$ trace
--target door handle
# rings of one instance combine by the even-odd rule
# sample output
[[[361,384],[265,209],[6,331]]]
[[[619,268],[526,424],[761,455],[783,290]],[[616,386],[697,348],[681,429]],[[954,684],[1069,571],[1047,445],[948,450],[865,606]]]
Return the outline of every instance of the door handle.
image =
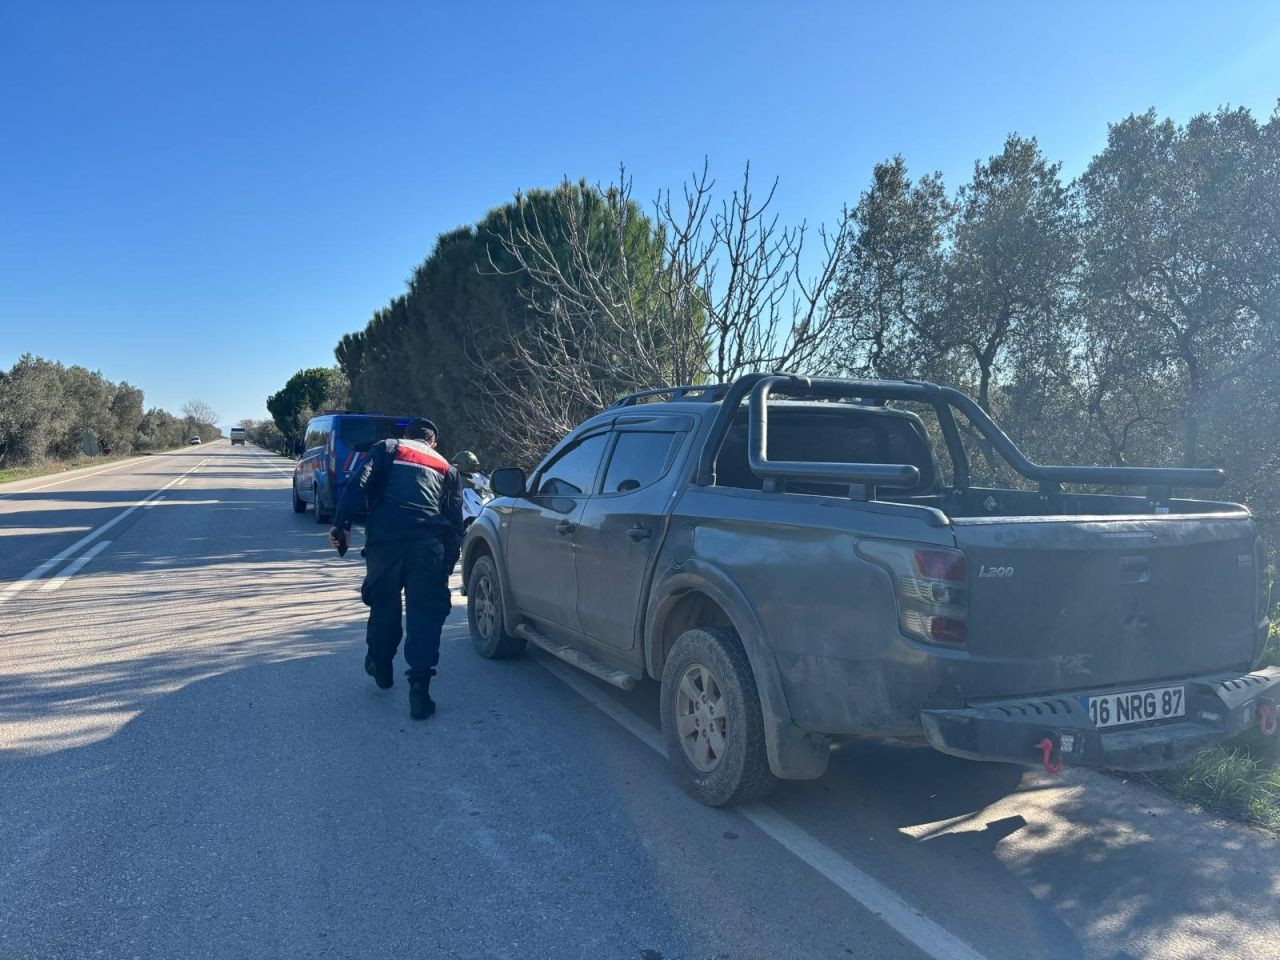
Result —
[[[651,532],[648,528],[642,525],[638,525],[627,530],[627,536],[633,541],[639,542],[639,541],[650,538]]]
[[[562,536],[567,536],[575,530],[575,525],[568,521],[560,521],[555,528],[557,533]]]

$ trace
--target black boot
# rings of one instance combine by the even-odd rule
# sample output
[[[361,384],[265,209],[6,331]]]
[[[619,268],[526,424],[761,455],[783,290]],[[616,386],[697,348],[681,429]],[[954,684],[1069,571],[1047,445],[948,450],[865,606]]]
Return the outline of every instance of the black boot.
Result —
[[[364,663],[366,673],[373,678],[380,689],[390,689],[394,684],[392,664],[379,662],[370,651],[366,656]]]
[[[429,694],[430,682],[436,671],[432,670],[425,676],[418,678],[411,679],[409,689],[410,715],[412,719],[417,720],[425,719],[435,712],[435,704]]]

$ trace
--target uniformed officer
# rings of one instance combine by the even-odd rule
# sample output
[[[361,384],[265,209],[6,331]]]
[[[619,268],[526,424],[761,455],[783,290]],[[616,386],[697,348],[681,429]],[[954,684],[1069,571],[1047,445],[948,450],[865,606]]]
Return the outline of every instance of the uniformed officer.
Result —
[[[442,628],[452,603],[447,579],[463,533],[460,473],[436,451],[438,430],[430,420],[418,419],[406,426],[403,438],[382,441],[374,445],[348,482],[335,513],[329,541],[344,551],[353,517],[364,508],[368,510],[365,553],[368,572],[360,594],[369,607],[365,669],[382,690],[394,686],[392,663],[402,638],[402,591],[406,613],[404,640],[411,718],[424,720],[436,709],[429,693],[430,680],[436,673]]]
[[[468,450],[463,450],[454,455],[450,462],[464,475],[471,475],[480,473],[480,463],[478,457],[472,452]]]

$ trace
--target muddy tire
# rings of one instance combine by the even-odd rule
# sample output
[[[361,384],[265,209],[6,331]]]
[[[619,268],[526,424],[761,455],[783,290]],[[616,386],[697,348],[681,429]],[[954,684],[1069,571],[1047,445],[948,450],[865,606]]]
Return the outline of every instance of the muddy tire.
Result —
[[[501,586],[492,557],[485,556],[477,559],[471,570],[468,581],[467,600],[468,621],[473,647],[479,655],[488,659],[501,659],[520,655],[525,649],[525,640],[506,633]]]
[[[736,632],[727,628],[695,628],[680,635],[667,657],[662,677],[660,713],[669,762],[679,783],[703,804],[718,806],[748,802],[767,796],[778,784],[768,765],[761,705],[752,670]]]

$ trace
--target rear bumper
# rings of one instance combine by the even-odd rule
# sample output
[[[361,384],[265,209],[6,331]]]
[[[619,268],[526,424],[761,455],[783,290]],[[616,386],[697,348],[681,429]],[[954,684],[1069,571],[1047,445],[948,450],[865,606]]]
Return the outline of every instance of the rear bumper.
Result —
[[[1199,751],[1258,724],[1262,704],[1275,711],[1280,700],[1280,667],[1269,667],[1240,676],[1216,675],[1179,680],[1186,686],[1187,708],[1185,717],[1129,727],[1097,729],[1079,698],[1095,691],[985,703],[961,709],[924,710],[921,717],[927,740],[938,751],[966,758],[1032,764],[1041,763],[1040,742],[1047,737],[1065,765],[1132,770],[1153,769],[1177,764]]]

